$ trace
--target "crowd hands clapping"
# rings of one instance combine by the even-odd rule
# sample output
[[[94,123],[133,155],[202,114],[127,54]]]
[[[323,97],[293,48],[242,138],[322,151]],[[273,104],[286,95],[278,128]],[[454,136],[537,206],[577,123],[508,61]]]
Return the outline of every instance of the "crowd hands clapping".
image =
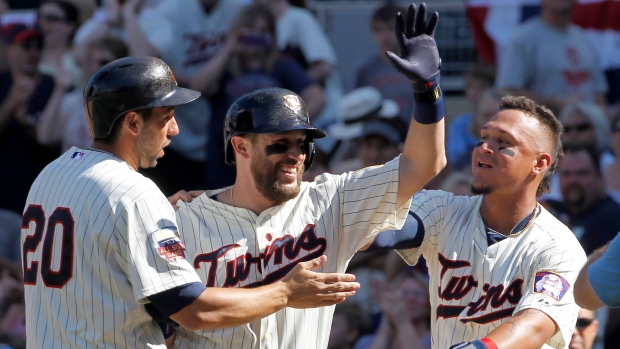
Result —
[[[335,89],[337,56],[323,29],[308,11],[290,5],[286,0],[219,0],[194,0],[185,8],[164,1],[106,0],[101,7],[88,0],[46,0],[39,3],[32,22],[6,24],[2,29],[0,108],[0,166],[5,169],[0,189],[0,230],[3,234],[3,256],[10,256],[10,240],[20,239],[18,223],[28,191],[36,175],[53,159],[73,146],[88,148],[91,144],[81,94],[90,76],[106,64],[122,57],[147,55],[161,58],[171,67],[179,84],[201,91],[202,97],[191,107],[177,109],[176,118],[185,135],[174,141],[156,168],[142,171],[175,203],[180,200],[189,202],[204,191],[233,184],[236,169],[225,164],[222,131],[226,111],[235,100],[253,90],[274,86],[286,88],[300,95],[305,102],[312,122],[327,128],[328,141],[318,141],[313,165],[303,176],[308,181],[325,172],[339,174],[386,163],[402,152],[412,109],[411,81],[393,68],[384,51],[399,52],[399,42],[393,35],[396,12],[407,13],[407,9],[390,3],[375,10],[369,22],[379,53],[360,61],[351,84]],[[570,25],[570,10],[555,7],[543,0],[541,16],[516,32],[500,63],[475,62],[463,74],[466,107],[456,112],[448,110],[446,146],[448,166],[425,186],[426,190],[440,189],[459,195],[472,195],[471,155],[480,140],[480,129],[498,112],[501,98],[509,94],[526,96],[552,109],[564,127],[563,141],[564,154],[551,181],[552,192],[539,198],[539,202],[574,231],[588,255],[608,243],[620,230],[620,118],[620,109],[605,98],[609,83],[593,58],[586,38]],[[393,251],[354,255],[349,270],[363,286],[357,293],[336,307],[328,348],[431,348],[430,331],[431,325],[427,270],[423,262],[413,267],[403,264]],[[15,348],[24,347],[26,336],[23,326],[23,287],[20,274],[21,256],[3,260],[0,281],[0,342]],[[581,310],[573,338],[585,348],[615,348],[618,313],[598,310],[608,322],[598,321],[596,312]],[[576,70],[588,72],[589,80],[578,86],[567,86],[556,59],[569,60],[562,46],[547,48],[556,52],[534,60],[528,53],[552,35],[553,28],[571,28],[564,31],[583,61]],[[295,36],[294,21],[305,24],[310,41]],[[0,1],[0,13],[10,11],[11,1]],[[541,68],[550,75],[541,76]]]

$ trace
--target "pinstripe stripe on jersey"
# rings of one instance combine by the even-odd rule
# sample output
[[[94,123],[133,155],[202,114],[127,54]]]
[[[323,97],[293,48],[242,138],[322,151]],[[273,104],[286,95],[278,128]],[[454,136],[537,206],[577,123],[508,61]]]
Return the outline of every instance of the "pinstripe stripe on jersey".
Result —
[[[414,197],[411,209],[424,222],[425,238],[420,248],[398,251],[409,264],[414,264],[421,254],[425,257],[429,269],[433,326],[432,327],[432,348],[445,348],[457,343],[482,338],[510,317],[501,318],[501,312],[514,308],[513,313],[528,308],[535,308],[548,314],[560,327],[561,332],[554,335],[543,348],[566,348],[569,344],[578,309],[572,298],[572,287],[560,302],[532,290],[536,271],[552,271],[562,276],[572,284],[585,260],[585,253],[569,229],[543,209],[540,215],[533,220],[531,225],[518,234],[512,235],[488,247],[485,227],[479,213],[482,197],[458,197],[442,191],[422,191]],[[439,306],[450,306],[462,309],[457,316],[438,317]],[[440,262],[440,254],[449,260],[460,261],[459,268],[445,269]],[[478,323],[476,319],[482,316],[495,316],[497,320],[487,323]],[[445,298],[446,290],[454,290],[455,299]],[[449,283],[456,281],[461,281],[460,287],[448,288]],[[465,288],[469,281],[476,282],[470,290]],[[481,301],[479,310],[475,311],[473,303]],[[486,296],[495,301],[485,306]],[[521,296],[517,302],[508,295],[517,295]],[[499,291],[493,295],[489,294],[494,287]],[[432,295],[444,295],[443,299]]]
[[[101,347],[111,348],[126,347],[136,348],[165,347],[160,329],[152,320],[140,303],[151,294],[199,279],[188,262],[169,264],[157,254],[147,234],[175,220],[174,212],[163,195],[152,182],[131,169],[128,165],[112,155],[104,152],[72,148],[45,168],[32,185],[27,203],[41,205],[47,217],[58,207],[67,207],[71,212],[74,222],[74,250],[71,280],[62,288],[45,287],[40,275],[41,262],[35,285],[25,287],[27,318],[28,348],[78,348]],[[58,270],[63,226],[57,225],[50,235],[54,240],[52,247],[52,270]],[[37,249],[27,254],[27,266],[42,259],[42,243]],[[22,244],[35,227],[31,223],[27,229],[22,229]],[[80,159],[72,159],[71,154],[78,151],[85,153]],[[147,259],[149,264],[141,263],[141,259]]]
[[[203,282],[221,286],[234,279],[236,287],[243,287],[275,277],[282,277],[285,269],[323,250],[328,258],[326,264],[316,270],[324,272],[343,272],[354,252],[382,230],[400,228],[407,217],[407,204],[400,211],[396,210],[399,158],[382,167],[376,167],[339,176],[326,174],[309,183],[302,183],[300,195],[282,205],[270,208],[258,215],[248,210],[227,205],[209,198],[226,189],[208,192],[188,203],[178,202],[177,219],[182,237],[186,243],[189,259],[200,263],[194,265]],[[220,330],[188,332],[180,327],[176,344],[181,348],[251,348],[253,334],[258,335],[262,348],[282,348],[287,349],[326,348],[334,310],[334,306],[311,309],[297,309],[285,308],[271,315],[252,323],[250,327],[244,326]],[[241,266],[247,268],[247,278],[240,278],[232,272]],[[227,252],[214,259],[212,252],[226,247]]]

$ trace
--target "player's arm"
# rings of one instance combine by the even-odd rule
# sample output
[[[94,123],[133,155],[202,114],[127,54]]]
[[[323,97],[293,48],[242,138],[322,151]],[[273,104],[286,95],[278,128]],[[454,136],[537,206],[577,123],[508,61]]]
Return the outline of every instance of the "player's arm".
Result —
[[[491,332],[485,337],[481,339],[469,342],[465,342],[453,345],[449,349],[539,349],[559,330],[554,322],[548,315],[541,311],[536,309],[525,309],[515,314],[511,319],[505,322]]]
[[[403,227],[399,230],[389,230],[383,231],[376,235],[373,240],[358,250],[361,252],[378,252],[394,250],[416,248],[420,247],[424,238],[424,225],[420,218],[413,212],[410,210]]]
[[[350,274],[328,273],[316,273],[311,270],[319,267],[325,263],[327,257],[323,256],[310,261],[299,263],[279,282],[251,289],[206,287],[198,282],[149,297],[152,305],[148,310],[157,321],[168,317],[183,326],[191,330],[221,328],[237,326],[262,318],[285,307],[302,308],[308,308],[338,304],[347,297],[353,295],[359,287],[358,282],[353,282],[354,276]]]
[[[426,4],[422,2],[417,11],[415,4],[409,5],[406,22],[400,13],[396,16],[395,30],[400,49],[400,57],[390,51],[386,53],[392,65],[400,72],[412,81],[414,100],[414,110],[400,162],[399,171],[399,182],[397,208],[402,206],[431,179],[439,173],[446,165],[445,142],[444,106],[439,83],[440,58],[433,35],[438,21],[438,15],[436,11],[427,23],[426,18]]]
[[[610,307],[616,307],[620,306],[620,293],[619,289],[620,277],[620,270],[618,267],[620,264],[620,234],[609,243],[593,252],[579,274],[575,284],[574,296],[577,304],[584,308],[591,309],[597,309],[606,305]]]

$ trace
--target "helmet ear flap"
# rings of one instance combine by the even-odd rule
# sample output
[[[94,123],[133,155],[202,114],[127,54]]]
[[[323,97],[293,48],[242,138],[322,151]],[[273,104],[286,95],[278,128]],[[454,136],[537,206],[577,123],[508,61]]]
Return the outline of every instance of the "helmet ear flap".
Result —
[[[306,156],[306,158],[304,162],[304,173],[308,171],[308,170],[311,166],[316,152],[314,142],[310,140],[306,140],[304,145],[304,149]]]

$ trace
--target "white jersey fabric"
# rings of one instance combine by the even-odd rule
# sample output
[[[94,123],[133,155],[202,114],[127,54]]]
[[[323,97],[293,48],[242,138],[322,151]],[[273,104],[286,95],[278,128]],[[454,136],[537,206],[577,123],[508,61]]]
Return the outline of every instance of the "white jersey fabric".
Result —
[[[267,209],[258,216],[248,210],[223,204],[210,198],[223,190],[208,191],[189,203],[178,202],[177,221],[187,248],[188,257],[207,287],[253,287],[278,281],[299,262],[326,255],[327,261],[317,272],[344,272],[353,254],[376,234],[383,230],[402,227],[408,212],[408,203],[397,211],[396,204],[398,187],[399,157],[385,165],[363,169],[337,176],[329,174],[318,176],[314,182],[302,182],[300,193],[285,204]],[[231,328],[191,332],[179,327],[176,344],[180,348],[262,348],[266,349],[327,348],[334,306],[302,310],[286,308],[251,324]]]
[[[166,198],[152,181],[135,171],[125,162],[112,154],[92,149],[85,150],[73,147],[45,168],[36,179],[29,193],[22,223],[22,237],[25,288],[26,324],[28,336],[27,347],[32,349],[55,348],[166,348],[161,330],[146,311],[144,305],[150,296],[172,288],[200,280],[193,268],[184,258],[183,245],[177,236],[174,210]]]
[[[458,343],[482,338],[519,311],[530,308],[540,310],[553,319],[560,329],[542,348],[567,348],[576,322],[579,306],[574,303],[573,288],[575,280],[586,259],[585,253],[572,232],[563,224],[538,204],[539,212],[523,229],[492,245],[488,245],[486,227],[479,213],[482,196],[455,196],[449,192],[423,190],[414,197],[410,210],[420,218],[425,228],[425,234],[421,247],[398,252],[408,264],[415,264],[420,256],[424,256],[429,270],[431,296],[432,348],[442,349]]]

